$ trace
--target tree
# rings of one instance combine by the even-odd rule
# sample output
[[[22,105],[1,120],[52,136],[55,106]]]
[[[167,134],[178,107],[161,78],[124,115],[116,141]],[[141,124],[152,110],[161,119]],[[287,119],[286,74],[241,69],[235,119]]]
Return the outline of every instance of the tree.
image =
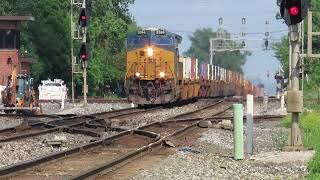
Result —
[[[200,63],[209,63],[210,55],[209,48],[210,50],[210,38],[216,37],[216,32],[215,32],[210,28],[203,28],[205,29],[200,29],[196,30],[190,38],[192,44],[188,51],[185,54],[188,56],[196,57],[199,59]],[[216,52],[214,58],[214,64],[223,67],[227,69],[236,71],[242,73],[242,66],[245,64],[247,56],[251,55],[248,52],[242,53],[239,51],[227,51],[225,52]],[[231,35],[226,32],[226,36],[230,36]],[[231,43],[235,43],[237,42],[233,42]]]
[[[99,95],[104,96],[110,91],[114,91],[118,93],[122,92],[122,85],[124,81],[125,63],[125,41],[127,32],[133,30],[137,27],[129,14],[128,5],[134,2],[129,0],[118,0],[116,1],[104,0],[91,1],[89,5],[89,9],[91,13],[91,21],[89,31],[91,51],[92,54],[88,70],[91,87],[94,87],[94,95]]]
[[[42,79],[47,79],[48,77],[61,78],[67,81],[70,80],[67,69],[70,69],[69,53],[70,41],[68,17],[68,2],[61,0],[40,0],[42,1],[32,0],[28,1],[18,0],[15,1],[3,0],[7,7],[2,11],[2,15],[11,15],[32,16],[35,18],[35,22],[29,22],[22,28],[22,43],[21,52],[28,52],[28,56],[30,56],[36,61],[32,66],[32,75],[38,83]]]
[[[308,58],[304,58],[304,68],[309,77],[309,82],[305,83],[307,90],[313,89],[319,87],[320,85],[320,64],[319,59]],[[288,37],[286,36],[287,37],[283,37],[281,41],[274,44],[273,45],[273,49],[275,52],[275,56],[280,62],[283,66],[284,67],[285,75],[287,78],[289,75],[289,48]],[[320,13],[316,12],[312,15],[314,15],[313,20],[313,24],[314,28],[313,31],[320,31]],[[320,50],[320,38],[318,37],[314,37],[313,48],[314,53],[320,53],[319,48]],[[320,8],[320,2],[318,1],[312,1],[311,4],[312,9],[316,9]],[[307,29],[307,21],[304,22],[305,29]],[[305,33],[304,31],[305,37],[307,37],[307,32],[305,30]],[[304,44],[307,45],[307,38],[305,40]]]
[[[43,79],[52,78],[62,78],[71,88],[71,84],[70,35],[70,1],[60,0],[30,0],[26,1],[22,0],[0,0],[0,15],[27,15],[35,17],[35,21],[27,23],[22,30],[22,43],[21,52],[27,51],[29,56],[36,60],[32,67],[32,75],[38,83]],[[91,58],[89,61],[88,73],[89,91],[90,95],[104,95],[106,91],[106,87],[111,87],[112,90],[119,89],[121,82],[124,78],[125,62],[125,42],[126,34],[130,29],[134,29],[136,26],[131,17],[128,7],[130,3],[134,3],[134,0],[89,0],[87,6],[91,17],[89,27],[88,42],[90,46]],[[76,75],[77,92],[81,93],[82,78]],[[80,49],[74,49],[76,53]]]

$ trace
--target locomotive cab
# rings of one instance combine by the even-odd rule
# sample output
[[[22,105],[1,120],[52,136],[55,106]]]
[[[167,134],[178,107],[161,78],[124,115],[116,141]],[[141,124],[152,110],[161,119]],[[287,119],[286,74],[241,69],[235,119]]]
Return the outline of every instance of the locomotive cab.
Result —
[[[144,105],[157,104],[165,104],[177,100],[179,91],[177,87],[177,76],[179,55],[177,49],[182,40],[181,36],[159,29],[146,29],[140,31],[128,34],[127,41],[127,62],[125,84],[126,93],[128,94],[129,100],[136,104]]]

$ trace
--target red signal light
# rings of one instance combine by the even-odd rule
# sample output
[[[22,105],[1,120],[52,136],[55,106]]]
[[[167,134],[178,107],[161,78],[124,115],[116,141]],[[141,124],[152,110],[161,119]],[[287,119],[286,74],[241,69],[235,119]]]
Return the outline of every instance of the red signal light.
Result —
[[[84,28],[87,27],[87,23],[88,19],[87,14],[87,10],[85,8],[81,8],[80,13],[79,19],[79,23],[80,27]]]
[[[88,60],[88,51],[87,47],[85,43],[83,43],[80,48],[79,57],[80,59],[84,61]]]
[[[299,8],[297,6],[294,6],[290,7],[289,11],[290,15],[295,16],[299,14]]]

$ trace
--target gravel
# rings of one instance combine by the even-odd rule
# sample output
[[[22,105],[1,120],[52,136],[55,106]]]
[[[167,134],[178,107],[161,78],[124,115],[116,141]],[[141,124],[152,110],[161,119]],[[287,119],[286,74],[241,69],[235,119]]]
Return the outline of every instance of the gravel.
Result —
[[[258,163],[252,160],[236,161],[229,157],[222,157],[213,153],[201,152],[198,154],[180,152],[163,161],[159,166],[148,171],[144,171],[139,175],[132,179],[204,179],[272,179],[301,179],[307,170],[303,164],[269,164]]]
[[[273,151],[279,150],[286,142],[288,130],[278,126],[279,122],[273,121],[266,121],[266,122],[254,124],[253,134],[254,138],[254,152],[257,153]],[[204,133],[200,140],[202,142],[213,144],[221,148],[229,150],[233,150],[233,131],[228,131],[220,129],[211,129]],[[246,124],[244,124],[244,133],[246,132]],[[244,140],[246,136],[244,134]]]
[[[35,137],[11,142],[3,143],[0,144],[0,167],[11,165],[16,163],[28,160],[34,159],[41,156],[50,154],[50,153],[62,151],[83,144],[90,142],[91,139],[93,139],[92,137],[83,135],[78,135],[61,132],[55,132],[57,133],[47,134]],[[53,140],[59,140],[63,141],[63,145],[60,147],[54,147],[46,143],[46,141],[50,141]]]
[[[23,119],[22,118],[12,117],[13,118],[9,117],[0,117],[0,130],[3,129],[11,128],[19,125],[23,122]]]
[[[254,115],[287,115],[286,108],[281,108],[280,100],[272,100],[274,101],[269,101],[267,105],[267,109],[266,109],[264,104],[263,101],[255,101],[254,104]],[[246,112],[245,110],[244,112]],[[245,105],[244,106],[245,108]]]
[[[255,125],[254,134],[254,148],[254,158],[247,157],[243,160],[239,161],[233,160],[232,137],[232,131],[228,131],[217,129],[210,129],[202,135],[192,148],[195,153],[178,151],[177,152],[150,169],[144,170],[138,175],[132,178],[137,180],[140,179],[302,179],[307,172],[307,168],[304,162],[294,160],[291,162],[283,163],[275,158],[275,160],[270,162],[262,161],[258,158],[262,159],[266,159],[266,156],[273,156],[278,152],[277,135],[283,131],[285,132],[288,130],[280,128],[278,122],[264,122]],[[294,154],[287,154],[286,159],[295,159],[290,157],[297,156]]]
[[[161,110],[144,114],[141,114],[130,117],[125,120],[121,120],[121,123],[118,123],[117,120],[111,120],[113,121],[113,125],[111,126],[121,126],[125,128],[135,128],[139,126],[143,126],[157,121],[163,121],[169,118],[188,112],[193,111],[200,108],[208,105],[213,103],[215,102],[209,101],[197,101],[199,102],[192,103],[178,107],[169,108],[165,108]]]
[[[85,115],[90,114],[97,113],[114,110],[126,108],[128,108],[132,106],[128,103],[104,103],[106,104],[98,103],[89,103],[87,107],[83,107],[83,105],[82,104],[78,104],[66,103],[65,106],[64,110],[62,110],[60,109],[60,105],[57,103],[42,103],[41,106],[44,114],[80,114]]]
[[[119,134],[119,132],[115,131],[107,131],[109,132],[105,132],[101,133],[102,136],[101,137],[102,139],[110,137],[114,135]]]

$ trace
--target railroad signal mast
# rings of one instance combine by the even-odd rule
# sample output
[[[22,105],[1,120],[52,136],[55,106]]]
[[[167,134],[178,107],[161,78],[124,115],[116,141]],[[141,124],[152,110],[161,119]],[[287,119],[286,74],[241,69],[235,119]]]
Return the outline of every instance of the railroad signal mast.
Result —
[[[70,0],[71,6],[70,14],[71,34],[71,51],[72,73],[72,99],[74,103],[74,88],[75,90],[74,75],[77,74],[82,74],[84,83],[83,88],[84,106],[88,105],[87,104],[87,94],[88,90],[87,83],[87,66],[89,58],[89,52],[86,40],[87,33],[87,29],[89,24],[88,12],[86,8],[86,0]],[[80,41],[80,47],[74,47],[74,44],[78,44]],[[75,10],[77,13],[73,14]]]
[[[307,14],[308,8],[309,7],[308,0],[282,0],[280,4],[280,13],[285,22],[288,26],[289,30],[289,38],[290,44],[292,51],[289,60],[290,65],[289,70],[291,73],[289,78],[291,82],[288,87],[288,93],[287,91],[288,99],[287,105],[288,103],[287,111],[292,114],[292,122],[291,131],[289,137],[289,148],[293,150],[300,149],[303,147],[299,125],[299,113],[301,113],[303,108],[303,93],[301,89],[299,84],[300,80],[300,73],[302,62],[302,58],[300,48],[301,39],[299,30],[300,30],[301,23]]]
[[[87,67],[89,58],[88,57],[88,50],[86,42],[87,31],[88,23],[88,15],[86,7],[86,2],[87,1],[83,0],[82,6],[80,10],[79,21],[79,26],[82,32],[82,43],[80,49],[79,55],[82,62],[83,74],[83,79],[84,83],[83,88],[84,102],[84,106],[87,106],[87,94],[88,90],[87,81]]]

